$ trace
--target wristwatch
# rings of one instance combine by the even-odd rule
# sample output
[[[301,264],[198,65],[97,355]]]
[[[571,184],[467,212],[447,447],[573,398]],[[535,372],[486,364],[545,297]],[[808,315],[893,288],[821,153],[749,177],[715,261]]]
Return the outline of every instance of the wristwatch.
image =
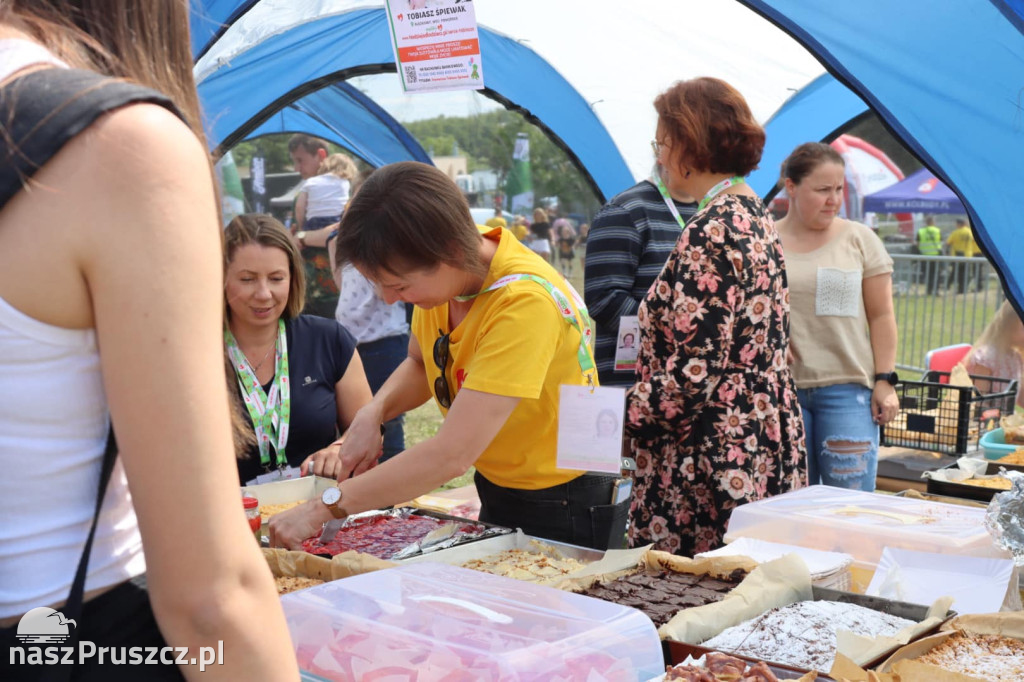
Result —
[[[874,378],[875,382],[885,381],[894,386],[898,383],[899,379],[897,374],[894,370],[893,372],[875,374]]]
[[[322,503],[326,506],[335,519],[342,519],[348,517],[348,512],[341,506],[342,492],[338,486],[333,486],[326,489],[322,494],[321,499]]]
[[[307,231],[298,231],[295,236],[298,241],[303,248],[306,247],[305,239],[307,235]]]

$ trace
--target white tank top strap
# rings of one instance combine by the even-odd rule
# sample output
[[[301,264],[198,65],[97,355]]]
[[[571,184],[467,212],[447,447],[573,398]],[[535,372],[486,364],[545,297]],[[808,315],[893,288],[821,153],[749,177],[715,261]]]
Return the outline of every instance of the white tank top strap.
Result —
[[[56,57],[44,47],[36,43],[22,39],[12,38],[8,39],[0,39],[0,82],[6,81],[14,74],[30,66],[45,64],[67,69],[67,64]]]

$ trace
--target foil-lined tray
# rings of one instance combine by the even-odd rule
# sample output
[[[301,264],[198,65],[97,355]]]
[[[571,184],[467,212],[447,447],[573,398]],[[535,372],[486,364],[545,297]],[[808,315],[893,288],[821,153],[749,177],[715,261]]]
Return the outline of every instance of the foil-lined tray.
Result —
[[[347,523],[328,544],[320,543],[318,534],[304,541],[302,549],[313,554],[330,557],[345,551],[355,550],[386,560],[397,560],[417,556],[490,537],[511,533],[511,529],[431,511],[406,507],[370,511],[352,515]]]

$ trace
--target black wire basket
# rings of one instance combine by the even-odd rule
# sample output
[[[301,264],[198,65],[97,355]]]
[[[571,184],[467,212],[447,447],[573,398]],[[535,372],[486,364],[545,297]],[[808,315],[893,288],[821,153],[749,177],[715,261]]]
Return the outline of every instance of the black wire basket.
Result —
[[[977,447],[979,438],[985,433],[999,427],[1000,417],[1013,414],[1018,381],[1004,378],[970,375],[974,386],[949,385],[950,372],[927,371],[921,381],[900,381],[895,387],[901,409],[896,418],[881,428],[881,445],[922,450],[954,455],[963,455]],[[988,385],[989,391],[983,394],[976,388],[977,384]]]

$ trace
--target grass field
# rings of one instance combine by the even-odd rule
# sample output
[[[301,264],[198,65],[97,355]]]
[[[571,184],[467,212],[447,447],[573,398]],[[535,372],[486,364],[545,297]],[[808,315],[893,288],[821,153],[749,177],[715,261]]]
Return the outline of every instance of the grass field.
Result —
[[[952,344],[973,343],[991,319],[1002,301],[1001,292],[994,286],[982,293],[970,293],[961,295],[946,291],[933,297],[918,292],[894,297],[894,306],[899,336],[897,358],[897,365],[923,368],[925,354],[928,350]]]
[[[442,422],[442,416],[435,402],[432,398],[430,401],[406,414],[404,426],[406,447],[410,447],[435,435]],[[471,468],[466,474],[451,480],[441,486],[437,490],[445,490],[471,484],[475,470]]]

